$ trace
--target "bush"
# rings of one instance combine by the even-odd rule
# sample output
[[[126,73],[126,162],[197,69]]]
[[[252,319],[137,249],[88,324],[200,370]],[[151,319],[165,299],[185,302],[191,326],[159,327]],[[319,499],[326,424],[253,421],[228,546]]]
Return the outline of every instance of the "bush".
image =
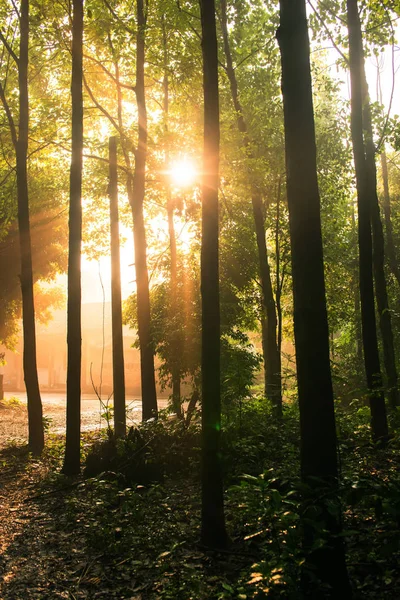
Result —
[[[189,468],[191,464],[198,457],[199,431],[195,425],[186,428],[182,421],[176,421],[162,416],[157,421],[151,420],[136,427],[131,427],[125,439],[117,440],[111,434],[107,439],[96,442],[86,457],[85,476],[91,477],[103,472],[109,471],[117,473],[124,483],[130,483],[134,482],[144,484],[151,482],[161,481],[165,475],[171,475]]]

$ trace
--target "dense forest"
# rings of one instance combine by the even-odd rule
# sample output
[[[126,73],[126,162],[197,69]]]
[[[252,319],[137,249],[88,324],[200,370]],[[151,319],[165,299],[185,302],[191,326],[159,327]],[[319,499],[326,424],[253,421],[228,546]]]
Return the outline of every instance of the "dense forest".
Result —
[[[2,364],[21,342],[26,403],[11,394],[0,395],[0,484],[0,598],[105,598],[205,600],[267,598],[400,598],[400,126],[397,81],[400,6],[396,0],[233,0],[53,0],[0,0],[0,336]],[[108,258],[111,269],[112,393],[91,378],[103,426],[82,428],[84,357],[82,343],[82,262]],[[52,432],[38,373],[37,327],[50,322],[55,309],[66,311],[66,358],[62,432]],[[132,417],[126,382],[124,338],[129,327],[140,355],[140,418]],[[18,413],[27,429],[26,442],[6,431]],[[133,238],[129,272],[120,261],[127,238]],[[169,401],[160,403],[160,389]]]

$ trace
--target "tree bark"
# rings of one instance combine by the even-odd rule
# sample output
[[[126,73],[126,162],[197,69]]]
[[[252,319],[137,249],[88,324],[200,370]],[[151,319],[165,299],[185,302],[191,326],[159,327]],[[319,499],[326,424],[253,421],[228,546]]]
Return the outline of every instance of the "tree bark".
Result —
[[[124,438],[126,431],[125,390],[124,360],[123,341],[122,310],[121,287],[120,252],[119,227],[118,200],[117,146],[117,137],[109,137],[109,184],[111,251],[111,293],[112,315],[113,382],[114,398],[114,430],[116,438]]]
[[[278,321],[277,336],[277,344],[279,357],[281,357],[282,337],[282,331],[283,327],[282,318],[281,292],[283,283],[283,276],[281,280],[280,249],[279,239],[280,223],[280,212],[281,190],[281,175],[279,175],[276,204],[276,215],[275,238],[276,269],[276,292],[275,292],[277,316]]]
[[[262,291],[263,308],[265,312],[265,321],[262,325],[265,338],[263,342],[263,353],[265,352],[264,366],[265,372],[265,394],[272,402],[276,416],[282,416],[281,362],[281,358],[277,341],[277,322],[276,307],[273,293],[266,241],[266,234],[265,229],[262,198],[256,187],[252,184],[252,205],[258,251],[259,269]],[[237,123],[239,131],[243,134],[243,143],[249,158],[254,158],[247,127],[239,96],[237,81],[230,48],[227,20],[226,0],[221,0],[221,24],[226,62],[226,71],[230,84],[231,94],[235,110],[237,114]]]
[[[281,52],[288,204],[291,246],[294,313],[294,325],[300,417],[301,449],[301,472],[303,481],[309,485],[311,490],[316,486],[314,477],[323,480],[335,498],[338,477],[337,444],[329,352],[329,335],[326,305],[319,194],[317,177],[315,133],[313,110],[309,46],[305,0],[280,0],[280,26],[278,32],[278,40]],[[315,528],[305,525],[304,543],[318,578],[331,587],[333,597],[351,598],[351,590],[346,569],[343,543],[336,537],[340,530],[340,517],[331,515],[319,494],[317,487],[312,498],[321,510],[320,520],[329,533],[328,545],[318,550],[311,550],[315,536]],[[314,597],[310,579],[304,571],[302,582],[305,594]],[[337,505],[337,515],[341,508]]]
[[[381,154],[381,162],[382,176],[384,191],[384,196],[383,205],[386,234],[386,244],[389,267],[393,275],[396,279],[400,286],[400,270],[397,258],[393,237],[393,231],[391,217],[391,206],[389,186],[389,182],[387,160],[386,152],[384,150]]]
[[[349,40],[349,58],[351,82],[351,130],[356,177],[358,209],[359,276],[364,360],[371,412],[371,423],[372,435],[375,440],[385,439],[388,434],[386,411],[384,396],[382,390],[382,383],[376,327],[373,281],[373,268],[371,222],[371,200],[368,188],[370,183],[368,177],[363,135],[363,105],[362,82],[362,66],[363,56],[361,30],[358,9],[357,0],[347,0],[347,5]]]
[[[171,305],[170,316],[171,320],[177,322],[178,317],[177,294],[177,254],[176,239],[174,223],[174,213],[169,184],[167,184],[167,205],[168,227],[170,246],[171,273],[170,282]],[[179,418],[183,417],[181,402],[181,372],[179,365],[182,349],[179,336],[180,336],[178,328],[173,334],[172,346],[173,348],[173,359],[171,376],[172,382],[172,404],[174,411]]]
[[[81,375],[81,256],[82,234],[82,208],[81,204],[82,188],[83,119],[83,8],[83,0],[73,0],[72,47],[72,81],[71,85],[72,107],[72,147],[70,173],[69,239],[68,272],[67,333],[67,409],[66,432],[66,445],[63,469],[63,474],[74,475],[80,473],[80,441]]]
[[[18,218],[21,270],[20,278],[22,297],[23,347],[23,363],[24,377],[27,394],[28,416],[28,444],[31,451],[36,455],[40,455],[44,446],[44,434],[42,414],[42,406],[37,373],[35,319],[33,285],[32,251],[31,244],[27,165],[29,114],[28,77],[29,17],[29,0],[21,0],[20,13],[20,48],[18,68],[19,96],[19,128],[18,139],[16,143],[16,161]]]
[[[204,138],[202,202],[201,286],[202,308],[202,501],[201,538],[203,544],[212,547],[222,547],[226,545],[227,537],[225,528],[222,473],[220,456],[221,410],[220,379],[220,315],[219,292],[219,210],[218,205],[220,129],[219,124],[218,59],[214,0],[200,0],[202,34],[204,109]]]
[[[174,207],[171,196],[171,189],[170,182],[166,181],[167,195],[167,208],[168,228],[170,247],[170,315],[171,322],[177,322],[178,316],[177,294],[178,274],[178,263],[176,239],[174,220]],[[179,328],[173,332],[172,347],[173,356],[171,373],[172,385],[172,406],[175,413],[181,419],[183,415],[181,401],[181,379],[180,358],[182,351]],[[169,141],[168,136],[169,122],[169,88],[168,65],[168,47],[167,34],[164,15],[162,20],[163,36],[164,64],[163,92],[164,94],[163,102],[164,124],[164,130],[166,137],[165,160],[167,171],[169,166]]]
[[[147,250],[143,208],[145,193],[145,174],[147,150],[147,119],[144,82],[145,39],[145,19],[143,1],[137,3],[137,17],[138,23],[137,46],[136,83],[135,89],[138,109],[138,144],[135,154],[135,165],[133,177],[131,171],[131,162],[122,117],[122,96],[118,61],[115,55],[114,48],[109,38],[109,44],[114,57],[115,76],[117,96],[118,128],[121,146],[127,170],[126,187],[128,200],[132,210],[137,294],[137,312],[141,373],[142,403],[142,419],[146,420],[153,417],[157,417],[157,404],[154,365],[154,350],[151,335],[151,323],[149,281],[147,265]]]
[[[361,72],[363,91],[363,126],[365,142],[366,167],[368,179],[368,190],[370,195],[373,242],[373,263],[375,283],[375,289],[383,348],[384,364],[387,378],[388,398],[391,407],[396,408],[399,404],[398,380],[390,309],[388,299],[385,269],[385,245],[377,189],[377,176],[375,154],[368,87],[365,72],[365,60],[362,56]]]
[[[363,341],[362,336],[361,313],[360,295],[359,278],[359,273],[358,260],[354,267],[352,281],[352,286],[354,294],[354,313],[355,321],[354,319],[355,335],[355,347],[359,365],[363,365]],[[356,231],[356,223],[353,202],[351,215],[352,219],[352,227],[355,234]]]
[[[147,116],[145,96],[144,66],[145,60],[145,34],[146,20],[144,12],[143,0],[137,0],[137,45],[136,68],[136,82],[135,89],[138,112],[138,143],[135,155],[135,164],[133,180],[128,182],[128,197],[131,205],[133,220],[137,298],[138,337],[139,337],[141,365],[142,403],[142,419],[146,420],[157,416],[157,404],[154,362],[154,349],[151,331],[150,296],[147,263],[147,248],[143,209],[145,193],[145,175],[147,152]]]

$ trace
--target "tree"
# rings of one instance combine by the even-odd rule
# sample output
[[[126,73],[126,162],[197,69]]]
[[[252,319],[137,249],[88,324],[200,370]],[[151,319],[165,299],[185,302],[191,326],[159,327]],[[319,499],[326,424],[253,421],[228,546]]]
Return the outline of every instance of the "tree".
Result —
[[[336,490],[338,473],[336,448],[337,444],[329,351],[329,334],[326,308],[320,211],[320,202],[317,177],[315,134],[310,66],[310,54],[305,4],[304,0],[280,0],[280,26],[278,30],[278,40],[281,52],[287,179],[287,189],[291,246],[294,310],[294,324],[300,421],[301,449],[301,472],[303,481],[313,489],[316,479],[323,480],[331,491]],[[346,568],[343,544],[336,536],[340,532],[339,506],[336,517],[329,513],[318,496],[316,501],[321,511],[320,517],[329,532],[329,544],[318,550],[312,549],[315,533],[314,527],[305,527],[304,543],[319,580],[330,586],[334,597],[352,597]],[[305,571],[303,581],[306,595],[312,595],[310,579]]]
[[[277,416],[282,416],[281,362],[280,351],[277,338],[277,315],[272,286],[270,269],[268,258],[262,199],[261,193],[253,181],[251,195],[254,223],[256,234],[260,276],[262,293],[262,302],[266,320],[265,327],[265,341],[264,345],[265,351],[265,360],[264,364],[265,374],[265,394],[272,402]],[[237,126],[243,137],[243,143],[249,159],[255,159],[251,141],[240,100],[237,80],[231,52],[229,39],[226,0],[221,0],[221,24],[226,64],[226,72],[229,80],[233,104],[237,115]]]
[[[109,175],[110,217],[111,251],[112,321],[113,373],[114,407],[114,425],[115,437],[125,437],[126,427],[125,396],[124,356],[123,349],[122,310],[121,297],[121,283],[119,237],[118,194],[117,151],[117,137],[109,137],[109,156],[110,160]]]
[[[357,187],[358,217],[359,269],[359,277],[364,358],[367,383],[370,392],[371,424],[372,434],[375,440],[385,439],[388,434],[384,394],[383,396],[375,314],[373,279],[372,235],[371,233],[372,201],[369,186],[371,185],[366,159],[363,134],[363,80],[362,76],[363,58],[362,39],[357,0],[347,0],[347,11],[349,38],[349,60],[351,79],[351,130]]]
[[[157,405],[154,364],[154,351],[151,333],[150,301],[146,251],[146,237],[143,212],[143,206],[145,194],[145,176],[147,149],[147,116],[145,94],[144,70],[145,62],[145,39],[146,17],[144,11],[143,0],[137,0],[136,71],[136,82],[135,89],[138,111],[138,143],[135,156],[135,165],[132,185],[132,192],[130,200],[133,218],[137,296],[138,324],[138,333],[140,345],[142,393],[142,416],[144,420],[157,416]]]
[[[29,5],[29,38],[34,38],[34,43],[29,43],[28,79],[29,83],[28,114],[28,145],[27,152],[28,208],[35,318],[41,320],[47,311],[49,304],[41,315],[41,308],[45,306],[39,301],[37,281],[41,280],[52,281],[57,273],[65,269],[67,253],[65,249],[66,238],[65,201],[64,156],[55,152],[52,143],[60,125],[62,106],[57,105],[57,114],[53,112],[54,100],[52,87],[49,83],[49,72],[54,66],[52,54],[48,64],[42,62],[43,36],[41,29],[39,35],[37,25],[40,8],[37,4]],[[3,48],[0,64],[1,76],[1,101],[5,117],[2,123],[0,171],[1,188],[0,193],[0,287],[2,291],[0,301],[0,343],[10,349],[15,349],[22,313],[21,274],[21,256],[18,226],[18,194],[15,141],[18,137],[19,93],[18,62],[21,23],[16,3],[2,2],[0,8],[3,22],[7,22],[7,27],[3,29],[0,44]]]
[[[72,110],[72,147],[70,173],[69,237],[68,278],[67,321],[67,403],[66,444],[63,468],[63,473],[70,475],[78,474],[80,470],[80,426],[81,386],[81,255],[82,233],[82,207],[81,203],[82,185],[83,122],[83,0],[73,0],[72,41],[72,79],[71,88]]]
[[[365,74],[364,59],[361,66],[363,97],[363,126],[365,142],[365,151],[366,169],[368,177],[368,190],[370,195],[371,217],[373,240],[373,262],[375,286],[375,293],[379,317],[383,349],[383,353],[388,389],[387,393],[390,405],[394,408],[399,405],[398,377],[397,373],[391,315],[388,298],[385,270],[385,244],[377,188],[377,174],[375,158],[375,146],[374,142],[368,88]]]
[[[35,312],[34,305],[32,252],[27,163],[28,159],[29,110],[28,75],[29,49],[29,0],[21,0],[19,19],[20,38],[19,43],[19,56],[17,57],[12,48],[2,34],[1,39],[5,49],[17,66],[18,74],[19,114],[18,134],[16,128],[11,109],[7,101],[4,87],[0,84],[0,97],[8,122],[16,157],[16,168],[20,264],[21,270],[20,279],[22,298],[23,344],[23,365],[28,404],[28,441],[29,447],[34,454],[40,455],[44,446],[44,433],[42,417],[42,406],[39,387],[36,358]]]
[[[202,33],[204,104],[204,139],[202,201],[201,287],[202,309],[202,493],[201,540],[205,545],[213,547],[223,547],[227,540],[224,516],[223,485],[220,456],[221,412],[220,381],[220,317],[219,294],[218,233],[219,137],[218,56],[215,17],[215,7],[214,0],[200,0]]]
[[[178,259],[175,226],[174,221],[174,204],[172,200],[170,181],[166,180],[167,192],[167,212],[170,252],[170,311],[169,318],[173,322],[175,331],[172,334],[172,347],[174,358],[171,369],[172,391],[172,405],[177,416],[182,418],[181,395],[181,359],[183,350],[182,345],[182,336],[177,321],[179,319],[178,302]],[[168,173],[170,157],[168,133],[169,127],[169,94],[168,49],[167,31],[164,13],[162,16],[162,29],[164,58],[163,95],[163,107],[164,127],[166,139],[165,158],[165,164],[166,172]]]
[[[44,446],[44,434],[42,418],[42,407],[40,395],[36,361],[36,345],[32,261],[29,209],[27,163],[29,118],[28,80],[29,24],[29,0],[21,0],[20,25],[20,50],[18,66],[19,90],[19,132],[16,147],[18,204],[18,222],[20,241],[21,265],[21,279],[24,351],[23,359],[24,373],[28,402],[29,447],[36,454],[40,454]]]
[[[393,230],[391,214],[391,203],[389,185],[387,158],[386,152],[384,148],[380,155],[381,159],[381,166],[383,186],[384,190],[383,205],[386,235],[386,244],[389,267],[393,275],[400,286],[400,273],[393,236]]]
[[[137,32],[129,24],[130,15],[125,6],[119,6],[118,14],[108,5],[110,15],[94,6],[94,20],[102,19],[104,28],[107,32],[107,44],[97,38],[97,25],[93,26],[92,38],[96,40],[96,47],[87,49],[85,55],[90,66],[85,73],[85,87],[96,109],[107,119],[119,136],[123,160],[118,166],[126,176],[127,195],[134,219],[135,263],[138,294],[135,300],[135,309],[140,310],[135,325],[139,334],[139,346],[141,354],[142,374],[148,381],[142,381],[143,401],[148,404],[146,398],[155,397],[154,376],[154,353],[157,345],[150,307],[152,303],[149,286],[152,270],[165,263],[155,259],[155,246],[161,244],[151,229],[145,230],[145,220],[158,216],[158,207],[165,202],[165,177],[157,177],[166,170],[165,157],[159,151],[160,147],[170,150],[172,154],[176,148],[191,147],[190,140],[180,127],[174,132],[174,123],[182,123],[182,116],[176,114],[177,97],[174,71],[166,61],[177,63],[181,60],[187,60],[188,47],[177,38],[165,54],[164,45],[156,45],[166,26],[166,17],[172,15],[180,17],[173,5],[157,6],[155,10],[144,13],[144,8],[138,7],[143,19],[142,36],[138,41]],[[181,320],[175,334],[171,323],[170,332],[177,342],[173,361],[174,381],[175,397],[179,396],[180,381],[179,377],[185,369],[180,366]],[[167,98],[169,116],[172,103],[172,126],[165,132],[164,121],[158,128],[154,123],[154,114]],[[168,204],[167,210],[173,247],[179,243],[172,227],[178,201],[174,196]],[[132,103],[132,93],[136,93],[136,102],[141,108],[134,134],[138,141],[132,139],[132,114],[127,105]],[[137,70],[136,76],[142,79],[143,94],[139,86],[133,86],[129,83],[134,75],[132,65]],[[144,35],[147,41],[146,53],[147,63],[138,70],[137,62],[144,59]],[[139,50],[134,58],[130,43],[135,35]],[[167,89],[171,83],[175,92],[170,104]],[[154,411],[149,407],[142,412],[149,419]],[[179,321],[179,315],[170,306],[174,322]],[[153,252],[148,257],[147,244],[152,245]],[[106,66],[107,60],[113,64],[113,71]],[[179,72],[179,86],[184,87]],[[146,107],[149,102],[151,107],[148,115]],[[148,143],[147,130],[152,132]],[[164,13],[163,7],[167,12],[165,18],[159,15]],[[164,84],[157,88],[160,78]],[[171,253],[178,258],[179,251]],[[185,78],[189,80],[190,74],[185,73]],[[146,81],[146,97],[143,91]],[[146,185],[146,198],[143,192]],[[168,43],[172,37],[168,34]],[[131,161],[132,154],[136,159]],[[101,147],[101,139],[97,145]]]

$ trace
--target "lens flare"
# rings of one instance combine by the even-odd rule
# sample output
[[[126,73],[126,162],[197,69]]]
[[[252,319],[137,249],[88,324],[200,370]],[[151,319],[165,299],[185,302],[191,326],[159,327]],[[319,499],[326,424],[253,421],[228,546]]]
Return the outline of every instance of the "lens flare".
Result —
[[[192,186],[196,181],[198,174],[195,166],[193,162],[186,158],[179,160],[175,161],[171,164],[170,171],[170,175],[172,183],[174,186],[182,188]]]

